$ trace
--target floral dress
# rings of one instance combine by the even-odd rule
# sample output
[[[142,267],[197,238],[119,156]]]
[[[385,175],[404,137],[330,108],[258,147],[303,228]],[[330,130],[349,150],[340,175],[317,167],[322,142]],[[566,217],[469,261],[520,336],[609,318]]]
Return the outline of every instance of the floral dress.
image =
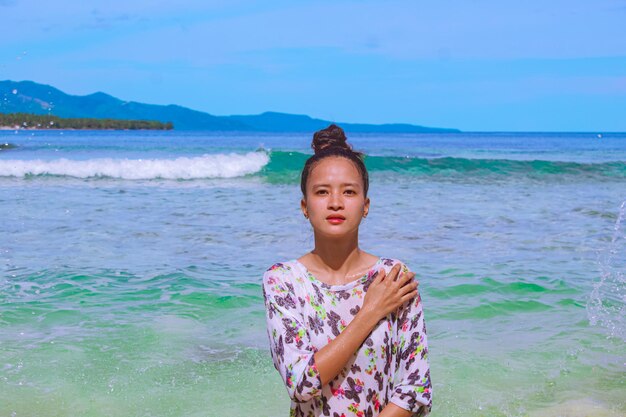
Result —
[[[430,412],[432,390],[428,360],[427,338],[420,294],[381,320],[364,342],[334,379],[323,387],[313,354],[335,338],[346,328],[362,306],[365,295],[378,270],[384,268],[387,274],[396,263],[401,263],[401,273],[409,272],[408,267],[399,260],[381,257],[368,273],[354,281],[341,285],[329,285],[318,280],[297,259],[275,264],[266,270],[263,277],[263,293],[265,301],[267,328],[272,359],[284,382],[291,400],[290,417],[328,416],[333,417],[376,417],[389,402],[412,412],[414,416],[424,416]]]

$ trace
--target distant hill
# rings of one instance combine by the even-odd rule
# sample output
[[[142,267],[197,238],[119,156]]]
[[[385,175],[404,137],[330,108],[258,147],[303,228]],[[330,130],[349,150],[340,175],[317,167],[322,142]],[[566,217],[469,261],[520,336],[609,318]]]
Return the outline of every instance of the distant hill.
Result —
[[[53,87],[29,81],[16,82],[10,81],[0,81],[0,113],[31,113],[41,115],[48,114],[68,118],[99,118],[133,120],[152,120],[164,122],[172,122],[176,129],[215,130],[251,130],[248,126],[216,116],[174,105],[163,106],[124,101],[104,93],[99,92],[85,96],[75,96],[66,94]]]
[[[367,124],[355,124],[351,123],[335,122],[319,119],[315,119],[305,115],[296,115],[273,112],[266,112],[259,115],[246,115],[225,116],[225,118],[242,123],[252,127],[254,131],[277,132],[296,132],[301,131],[312,132],[327,127],[330,123],[335,123],[339,125],[348,132],[363,133],[411,133],[438,132],[442,133],[461,132],[456,129],[436,128],[405,124],[383,124],[379,125]]]
[[[0,127],[7,127],[15,129],[63,129],[106,130],[172,130],[174,125],[170,122],[165,123],[157,121],[131,120],[124,119],[84,118],[62,118],[58,116],[50,115],[36,115],[29,113],[0,113]]]
[[[172,122],[176,130],[243,131],[276,132],[311,132],[326,127],[333,122],[319,119],[314,119],[308,116],[269,112],[258,115],[217,116],[176,105],[154,105],[122,100],[101,92],[83,96],[69,95],[53,87],[29,81],[8,81],[0,81],[0,113],[30,113],[40,115],[52,115],[68,118],[98,118],[132,120],[153,120],[163,122]],[[335,122],[348,132],[362,132],[383,133],[460,132],[456,129],[435,128],[406,124],[386,124],[378,125]]]

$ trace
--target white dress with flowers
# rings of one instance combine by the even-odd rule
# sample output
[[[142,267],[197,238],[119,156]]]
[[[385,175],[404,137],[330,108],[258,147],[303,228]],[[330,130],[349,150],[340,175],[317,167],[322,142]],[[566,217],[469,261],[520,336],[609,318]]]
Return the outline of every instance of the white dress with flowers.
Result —
[[[414,416],[424,416],[431,411],[431,387],[426,330],[420,294],[394,312],[382,319],[339,374],[323,388],[313,355],[340,334],[348,325],[361,308],[365,294],[377,271],[384,268],[387,274],[396,263],[401,263],[401,272],[409,272],[408,267],[398,259],[380,258],[373,268],[361,278],[343,285],[328,285],[318,280],[297,260],[276,263],[266,270],[263,277],[263,293],[265,301],[268,334],[272,359],[284,382],[291,400],[290,417],[324,416],[339,417],[376,417],[389,402],[412,412]]]

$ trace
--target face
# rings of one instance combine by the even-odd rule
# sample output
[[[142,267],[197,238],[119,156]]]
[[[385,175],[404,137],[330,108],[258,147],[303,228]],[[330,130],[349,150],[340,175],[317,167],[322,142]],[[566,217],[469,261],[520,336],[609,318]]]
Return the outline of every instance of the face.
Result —
[[[309,176],[306,186],[306,199],[301,200],[301,208],[304,214],[309,216],[310,221],[316,233],[331,236],[340,236],[357,231],[363,216],[369,212],[369,198],[364,198],[364,184],[357,168],[351,161],[342,157],[327,157],[315,165]],[[342,221],[329,221],[328,216],[342,216],[346,219]]]

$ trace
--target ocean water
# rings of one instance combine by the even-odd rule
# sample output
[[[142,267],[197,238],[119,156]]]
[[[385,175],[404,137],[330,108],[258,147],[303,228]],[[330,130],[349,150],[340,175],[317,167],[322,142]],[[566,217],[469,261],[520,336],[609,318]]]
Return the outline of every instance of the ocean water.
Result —
[[[0,131],[0,140],[17,146],[0,152],[0,416],[287,416],[289,399],[269,356],[260,283],[264,270],[275,262],[296,258],[313,248],[313,232],[299,210],[299,174],[310,152],[310,134],[221,134],[197,132],[162,132]],[[360,248],[376,255],[402,259],[418,276],[428,331],[433,392],[433,417],[514,416],[626,416],[626,244],[626,134],[471,134],[350,135],[351,144],[369,155],[371,211],[360,230]]]

